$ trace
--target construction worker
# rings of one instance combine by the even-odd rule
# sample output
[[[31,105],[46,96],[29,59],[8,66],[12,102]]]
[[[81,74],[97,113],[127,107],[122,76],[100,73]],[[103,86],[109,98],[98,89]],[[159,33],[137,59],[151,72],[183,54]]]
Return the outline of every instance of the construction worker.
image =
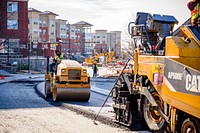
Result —
[[[97,77],[98,67],[96,62],[94,62],[93,65],[93,77]]]
[[[59,64],[64,55],[63,53],[62,53],[58,50],[55,51],[54,61],[58,64]]]
[[[199,22],[200,10],[200,0],[191,0],[187,5],[189,9],[191,12],[191,22],[192,26],[198,26]]]
[[[51,72],[55,72],[56,74],[57,70],[58,69],[56,69],[58,64],[60,63],[62,58],[63,58],[64,54],[62,53],[58,50],[56,50],[55,53],[54,60],[53,58],[53,63],[51,65]]]

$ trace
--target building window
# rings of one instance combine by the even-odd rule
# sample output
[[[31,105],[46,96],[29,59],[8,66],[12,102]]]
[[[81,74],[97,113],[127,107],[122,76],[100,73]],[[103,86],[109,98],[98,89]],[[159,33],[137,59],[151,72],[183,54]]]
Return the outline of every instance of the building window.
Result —
[[[34,34],[38,34],[38,30],[36,29],[34,29],[33,32]]]
[[[54,27],[54,21],[50,21],[51,28],[52,27]]]
[[[42,34],[42,29],[39,29],[40,34]]]
[[[104,40],[101,42],[105,44],[107,42]]]
[[[46,21],[43,21],[43,26],[46,26]]]
[[[33,23],[36,25],[38,25],[38,22],[39,20],[35,18],[34,20],[33,18]]]
[[[40,19],[39,24],[41,27],[42,25],[42,21]]]
[[[8,2],[7,7],[7,12],[17,12],[18,10],[18,3],[16,2]]]
[[[7,29],[18,29],[18,20],[7,20]]]
[[[46,34],[46,30],[43,30],[43,33]]]
[[[97,38],[100,38],[100,36],[97,36]]]
[[[54,35],[54,30],[51,30],[51,33],[49,34]]]
[[[102,38],[106,38],[106,36],[102,36]]]

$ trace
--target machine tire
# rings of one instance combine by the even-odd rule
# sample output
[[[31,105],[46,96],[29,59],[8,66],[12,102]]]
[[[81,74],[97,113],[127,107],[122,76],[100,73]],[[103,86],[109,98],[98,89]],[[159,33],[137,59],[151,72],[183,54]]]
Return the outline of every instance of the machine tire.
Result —
[[[144,119],[146,122],[146,123],[150,130],[155,131],[163,132],[164,131],[166,127],[166,123],[164,119],[158,112],[158,111],[151,107],[151,105],[147,98],[145,98],[143,104],[143,113]],[[164,111],[162,112],[166,112],[167,107],[166,103],[163,102],[161,98],[157,92],[153,92],[152,95],[154,98],[156,102],[161,108]]]
[[[50,88],[50,81],[49,80],[45,80],[45,91],[44,89],[45,93],[45,98],[52,98],[52,94]]]
[[[192,133],[199,133],[200,131],[199,127],[198,127],[197,123],[194,122],[196,121],[192,120],[194,119],[188,118],[187,119],[186,118],[182,124],[181,131],[181,133],[189,133],[187,132]]]

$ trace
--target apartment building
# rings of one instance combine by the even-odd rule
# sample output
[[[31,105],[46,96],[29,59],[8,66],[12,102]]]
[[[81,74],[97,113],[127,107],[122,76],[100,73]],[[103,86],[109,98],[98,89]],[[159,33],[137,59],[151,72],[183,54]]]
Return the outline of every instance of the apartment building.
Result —
[[[107,38],[107,30],[95,30],[95,34],[93,36],[93,43],[95,43],[95,48],[94,46],[95,52],[99,53],[106,52],[108,51]]]
[[[43,52],[41,48],[38,47],[38,43],[40,38],[39,25],[39,17],[41,12],[42,14],[42,12],[33,8],[29,8],[28,11],[28,41],[30,42],[28,42],[30,45],[31,51],[31,55],[40,55],[42,54],[39,54]]]
[[[68,56],[75,55],[73,56],[82,55],[93,55],[94,52],[100,53],[104,52],[108,52],[110,50],[114,51],[116,57],[119,57],[121,53],[121,31],[115,31],[107,32],[107,30],[96,30],[95,33],[91,33],[91,29],[92,25],[84,21],[76,22],[78,23],[71,24],[66,20],[60,19],[56,19],[57,14],[53,13],[49,11],[42,12],[33,8],[29,8],[29,39],[31,43],[32,55],[43,56],[53,56],[56,49],[60,50]]]
[[[49,11],[42,12],[38,10],[31,8],[29,8],[29,39],[31,43],[32,55],[43,56],[53,56],[56,49],[58,49],[66,55],[69,56],[74,55],[83,55],[86,41],[85,43],[85,33],[87,32],[84,30],[93,25],[83,21],[78,22],[74,24],[68,24],[70,23],[66,20],[60,19],[55,19],[58,15]]]
[[[28,22],[27,24],[28,16],[28,0],[1,0],[0,7],[0,53],[14,53],[23,54],[23,56],[26,56],[27,52],[27,47],[26,49],[28,38]]]
[[[78,48],[76,49],[81,50],[77,52],[77,54],[82,55],[88,56],[86,55],[91,54],[92,54],[91,43],[91,28],[93,25],[84,21],[79,21],[79,22],[72,24],[73,27],[74,25],[76,29],[75,33],[76,31],[75,41],[73,42],[75,42],[74,46],[76,46],[73,48]]]
[[[55,22],[55,17],[59,15],[49,11],[46,11],[42,12],[33,8],[29,8],[28,11],[28,34],[29,42],[31,49],[31,55],[34,56],[43,56],[47,57],[48,56],[52,57],[56,48],[56,35],[55,31],[56,27]]]
[[[104,52],[105,53],[109,51],[110,49],[110,51],[114,51],[115,53],[115,57],[120,57],[121,53],[121,31],[113,31],[107,32],[107,30],[96,30],[94,31],[96,32],[91,34],[92,38],[92,44],[93,42],[92,46],[94,46],[93,49],[94,47],[94,52],[100,53]]]
[[[68,30],[67,25],[67,20],[60,19],[56,19],[55,21],[56,27],[56,40],[57,44],[56,45],[56,49],[61,49],[59,50],[63,53],[67,53],[69,50],[69,35],[67,33],[67,28]]]
[[[107,33],[107,39],[108,37],[107,42],[108,46],[110,50],[115,52],[115,57],[120,57],[121,51],[121,31],[109,31],[111,32]]]

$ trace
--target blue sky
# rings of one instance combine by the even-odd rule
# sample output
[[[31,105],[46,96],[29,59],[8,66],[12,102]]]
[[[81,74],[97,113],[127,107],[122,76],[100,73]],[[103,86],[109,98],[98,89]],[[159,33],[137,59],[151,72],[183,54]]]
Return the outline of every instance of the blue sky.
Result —
[[[71,24],[75,23],[79,21],[85,21],[94,25],[92,28],[93,31],[99,29],[104,29],[110,31],[125,30],[129,22],[135,20],[136,14],[138,12],[147,12],[153,14],[172,15],[176,17],[179,22],[179,26],[181,24],[190,17],[190,13],[187,7],[188,0],[29,0],[29,7],[37,9],[41,11],[48,10],[60,15],[56,18],[64,19],[68,20]]]

